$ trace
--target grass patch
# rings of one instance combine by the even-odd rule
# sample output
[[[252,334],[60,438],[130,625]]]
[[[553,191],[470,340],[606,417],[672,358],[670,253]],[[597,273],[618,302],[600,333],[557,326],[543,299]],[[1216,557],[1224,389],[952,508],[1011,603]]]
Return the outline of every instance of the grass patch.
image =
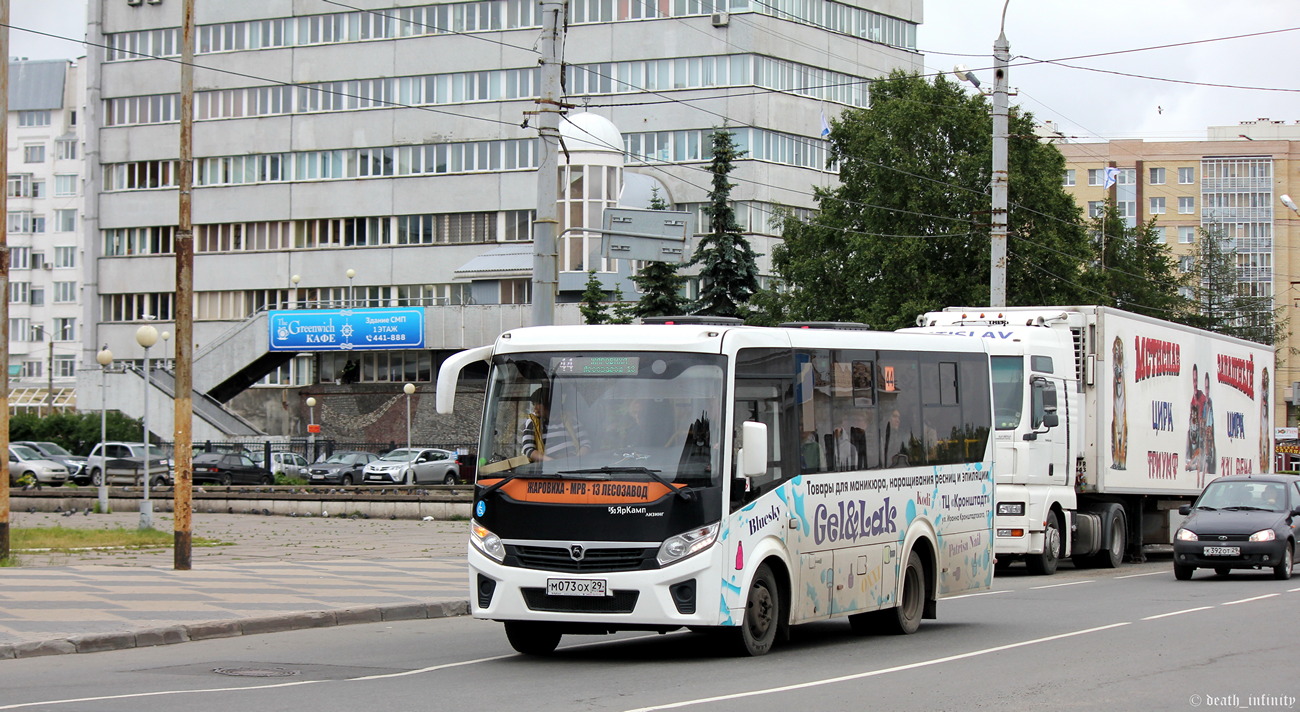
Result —
[[[11,550],[24,550],[71,551],[81,549],[106,548],[153,548],[170,547],[174,541],[174,532],[151,529],[129,529],[123,528],[99,529],[58,527],[11,528]],[[226,543],[200,537],[192,537],[192,546],[220,546]]]

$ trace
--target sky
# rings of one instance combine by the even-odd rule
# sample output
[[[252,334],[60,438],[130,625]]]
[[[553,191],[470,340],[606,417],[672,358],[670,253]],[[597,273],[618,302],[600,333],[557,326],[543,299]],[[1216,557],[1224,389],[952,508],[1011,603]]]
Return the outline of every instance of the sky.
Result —
[[[924,22],[918,30],[917,48],[924,53],[927,71],[948,72],[959,62],[977,73],[985,90],[992,87],[991,54],[1006,4],[1005,30],[1013,59],[1008,78],[1015,95],[1010,101],[1033,113],[1038,120],[1053,120],[1062,132],[1079,140],[1142,138],[1149,140],[1204,140],[1207,126],[1235,125],[1242,121],[1268,118],[1294,124],[1300,120],[1300,51],[1300,3],[1295,0],[1250,0],[1246,3],[1210,0],[924,0]],[[79,44],[35,35],[21,27],[75,39],[84,36],[86,0],[11,0],[10,55],[32,59],[75,58],[84,52]],[[1069,61],[1073,68],[1036,62],[1118,51],[1122,53]],[[1222,41],[1205,41],[1289,28],[1294,31]],[[1133,52],[1129,50],[1196,41],[1187,46]],[[1126,77],[1095,70],[1130,73],[1172,81]],[[1230,88],[1192,85],[1185,82],[1257,88]]]

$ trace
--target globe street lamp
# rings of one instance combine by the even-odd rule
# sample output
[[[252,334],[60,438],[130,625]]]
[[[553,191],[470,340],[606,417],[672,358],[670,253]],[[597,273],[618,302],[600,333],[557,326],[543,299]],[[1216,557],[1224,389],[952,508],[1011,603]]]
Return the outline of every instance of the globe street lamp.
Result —
[[[143,368],[144,372],[143,435],[143,475],[144,483],[143,498],[140,508],[139,529],[152,529],[152,503],[150,499],[151,460],[150,456],[149,417],[148,402],[150,398],[150,372],[149,349],[157,343],[159,336],[158,330],[147,323],[136,330],[136,341],[144,350]]]
[[[96,355],[96,361],[101,365],[101,442],[100,446],[102,463],[100,478],[97,484],[99,512],[103,514],[109,513],[106,468],[107,457],[104,451],[106,439],[106,371],[113,361],[113,355],[106,343]]]
[[[297,274],[293,274],[290,279],[292,287],[292,291],[290,304],[290,308],[295,309],[299,308],[298,301],[298,285],[301,280],[301,276]]]
[[[416,390],[416,386],[411,383],[407,383],[403,386],[403,390],[406,395],[406,442],[408,453],[411,448],[411,396]]]
[[[346,270],[345,275],[349,281],[348,302],[347,306],[349,309],[355,307],[353,285],[353,281],[356,275],[356,271],[350,268]]]
[[[319,430],[319,426],[315,424],[314,413],[314,408],[317,403],[317,399],[313,397],[307,397],[306,402],[309,408],[309,422],[308,426],[309,440],[309,448],[311,455],[311,462],[316,462],[316,456],[315,435]]]

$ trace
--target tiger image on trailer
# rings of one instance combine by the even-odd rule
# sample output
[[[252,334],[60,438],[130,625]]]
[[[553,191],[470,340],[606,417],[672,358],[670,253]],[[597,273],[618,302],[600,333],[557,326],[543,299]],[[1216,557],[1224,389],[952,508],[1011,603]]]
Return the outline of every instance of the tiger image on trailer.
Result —
[[[1124,377],[1124,365],[1123,342],[1120,337],[1115,337],[1112,350],[1113,370],[1112,403],[1113,409],[1111,431],[1111,452],[1112,456],[1111,469],[1125,470],[1127,458],[1127,439],[1128,431]]]

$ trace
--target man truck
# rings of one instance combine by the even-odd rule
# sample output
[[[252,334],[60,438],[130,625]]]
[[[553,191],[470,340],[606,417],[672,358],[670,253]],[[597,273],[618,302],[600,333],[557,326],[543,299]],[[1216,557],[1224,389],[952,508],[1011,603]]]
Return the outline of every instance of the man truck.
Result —
[[[950,308],[921,315],[913,332],[962,335],[984,340],[991,356],[994,397],[995,552],[999,568],[1022,559],[1033,573],[1052,574],[1065,556],[1079,565],[1117,567],[1127,553],[1133,560],[1143,560],[1143,545],[1171,543],[1180,505],[1190,503],[1209,481],[1222,475],[1269,472],[1273,452],[1270,407],[1270,374],[1275,364],[1271,347],[1098,305],[1052,307]]]

